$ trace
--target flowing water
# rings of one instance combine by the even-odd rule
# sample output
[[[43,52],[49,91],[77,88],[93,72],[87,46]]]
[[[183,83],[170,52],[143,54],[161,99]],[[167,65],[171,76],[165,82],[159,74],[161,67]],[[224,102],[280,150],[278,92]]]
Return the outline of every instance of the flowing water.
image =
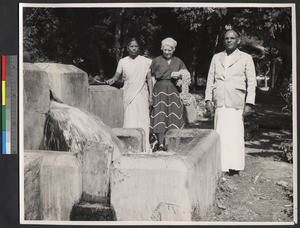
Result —
[[[123,151],[120,140],[112,133],[111,129],[102,122],[100,118],[90,113],[82,111],[80,109],[61,103],[51,101],[50,110],[46,118],[43,140],[40,149],[44,150],[63,151],[82,152],[85,145],[88,140],[106,143],[114,147],[114,157],[120,155]]]

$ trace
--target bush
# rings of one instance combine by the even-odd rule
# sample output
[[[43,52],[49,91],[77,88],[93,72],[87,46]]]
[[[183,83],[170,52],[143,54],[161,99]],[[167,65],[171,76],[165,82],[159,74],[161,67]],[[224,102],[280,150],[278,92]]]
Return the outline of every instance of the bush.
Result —
[[[289,141],[281,143],[280,148],[281,151],[282,149],[282,158],[286,161],[290,163],[293,163],[293,145],[291,141]]]
[[[289,79],[284,79],[280,89],[280,94],[281,96],[284,100],[286,104],[282,109],[282,111],[290,113],[292,113],[292,79],[288,80]]]

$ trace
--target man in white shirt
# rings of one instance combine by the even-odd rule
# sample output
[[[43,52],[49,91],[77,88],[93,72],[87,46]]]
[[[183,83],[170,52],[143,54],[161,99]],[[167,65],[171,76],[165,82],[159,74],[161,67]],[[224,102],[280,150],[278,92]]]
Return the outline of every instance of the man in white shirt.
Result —
[[[207,111],[211,112],[213,108],[212,102],[214,103],[215,111],[214,129],[220,134],[221,146],[221,167],[222,171],[227,172],[231,175],[238,174],[240,170],[244,170],[245,162],[244,133],[243,117],[252,112],[252,108],[254,105],[255,98],[256,78],[255,67],[251,55],[241,51],[237,47],[240,42],[239,35],[237,31],[231,29],[226,32],[224,36],[225,47],[225,51],[215,54],[212,59],[208,75],[205,95],[206,107]]]

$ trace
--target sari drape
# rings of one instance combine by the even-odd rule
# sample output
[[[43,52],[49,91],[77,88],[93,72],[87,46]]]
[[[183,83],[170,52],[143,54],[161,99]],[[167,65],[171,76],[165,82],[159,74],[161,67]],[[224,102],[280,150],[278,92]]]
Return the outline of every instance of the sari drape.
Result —
[[[148,97],[149,97],[148,89],[146,81],[147,74],[150,68],[151,60],[147,58],[142,56],[137,56],[134,60],[128,56],[122,59],[121,59],[118,65],[117,72],[122,73],[124,81],[123,91],[124,109],[124,128],[143,128],[145,132],[145,148],[148,153],[150,148],[149,139],[149,128],[150,124],[149,109]]]

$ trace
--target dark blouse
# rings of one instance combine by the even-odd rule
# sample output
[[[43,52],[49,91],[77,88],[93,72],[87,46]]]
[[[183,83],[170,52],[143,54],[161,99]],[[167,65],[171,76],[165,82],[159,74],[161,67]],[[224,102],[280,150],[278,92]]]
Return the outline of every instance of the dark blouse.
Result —
[[[171,61],[169,65],[167,61],[163,56],[158,56],[160,57],[157,57],[153,60],[150,68],[151,70],[152,75],[158,80],[170,80],[171,78],[171,73],[175,71],[177,72],[178,71],[182,69],[186,69],[186,67],[182,60],[177,57],[173,56],[171,59]]]

